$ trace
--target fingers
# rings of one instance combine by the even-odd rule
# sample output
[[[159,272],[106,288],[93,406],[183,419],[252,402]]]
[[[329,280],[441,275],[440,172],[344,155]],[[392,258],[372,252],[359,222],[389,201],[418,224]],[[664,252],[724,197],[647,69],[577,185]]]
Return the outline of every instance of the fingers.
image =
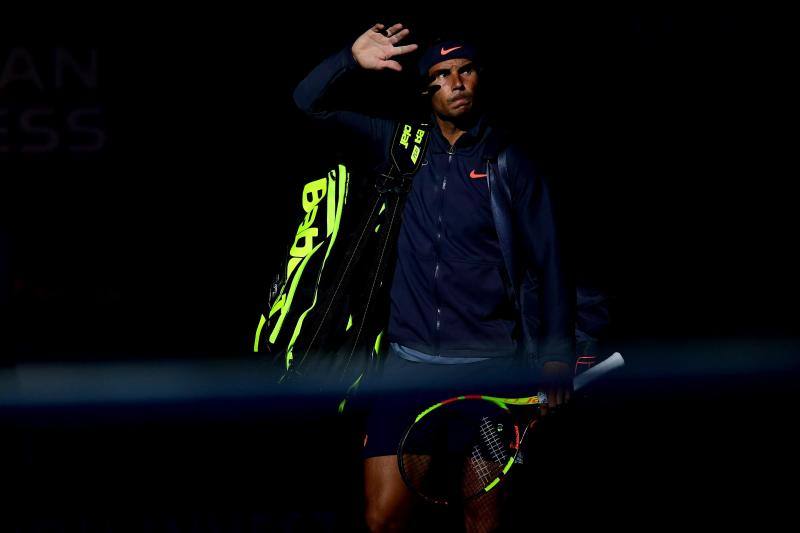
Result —
[[[570,396],[570,392],[568,386],[562,386],[559,390],[559,406],[565,406],[569,400]]]
[[[403,55],[417,50],[418,44],[413,44],[394,46],[409,35],[410,30],[406,29],[399,23],[393,25],[384,31],[385,25],[378,23],[373,25],[357,43],[360,52],[370,59],[371,68],[379,70],[388,69],[400,72],[403,68],[398,62],[390,59],[396,56]]]
[[[403,29],[403,25],[401,23],[397,23],[397,24],[392,25],[386,32],[387,37],[391,37],[399,32]]]
[[[393,60],[388,60],[390,61],[385,61],[381,63],[382,68],[386,68],[397,71],[398,72],[402,71],[402,67],[398,62]]]
[[[553,412],[554,409],[565,404],[570,400],[571,396],[569,388],[565,387],[554,387],[546,389],[545,393],[547,394],[548,402],[547,404],[542,406],[542,413],[546,415],[549,412]]]
[[[547,397],[547,403],[543,403],[541,406],[540,411],[543,416],[547,416],[555,406],[556,397],[555,394],[555,389],[548,387],[544,391]]]
[[[403,25],[398,23],[392,26],[384,32],[379,32],[386,35],[388,40],[391,44],[395,45],[399,42],[405,38],[410,34],[410,30],[406,28],[403,28]],[[407,51],[411,51],[417,48],[415,44],[413,49]],[[377,25],[372,29],[374,29],[378,26],[383,26],[381,25]]]
[[[557,388],[553,390],[553,396],[552,407],[559,407],[563,402],[563,389],[559,388]]]
[[[561,406],[566,405],[570,401],[571,395],[571,390],[568,386],[564,386],[558,389],[558,394],[557,405]]]
[[[410,34],[410,30],[406,29],[404,29],[396,33],[392,33],[389,39],[392,44],[395,44],[406,37]]]
[[[418,48],[418,44],[408,44],[410,45],[396,46],[391,49],[389,53],[389,57],[394,57],[394,56],[406,54],[414,51]]]

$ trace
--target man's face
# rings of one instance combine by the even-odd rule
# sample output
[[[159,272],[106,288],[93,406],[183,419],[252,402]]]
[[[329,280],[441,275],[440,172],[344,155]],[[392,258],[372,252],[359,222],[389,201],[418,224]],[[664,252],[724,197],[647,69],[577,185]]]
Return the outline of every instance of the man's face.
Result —
[[[478,74],[471,60],[463,58],[459,58],[440,62],[430,68],[428,72],[429,78],[429,86],[440,86],[432,95],[432,106],[435,113],[440,116],[448,118],[457,119],[467,115],[473,109],[478,81]]]

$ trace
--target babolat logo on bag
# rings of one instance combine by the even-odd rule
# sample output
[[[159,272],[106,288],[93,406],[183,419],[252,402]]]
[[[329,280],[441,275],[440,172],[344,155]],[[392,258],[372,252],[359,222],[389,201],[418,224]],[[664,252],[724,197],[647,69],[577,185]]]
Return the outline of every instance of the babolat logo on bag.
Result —
[[[304,216],[298,227],[283,268],[272,286],[267,311],[260,318],[254,342],[254,352],[272,352],[275,362],[282,360],[285,370],[281,382],[303,379],[307,383],[336,382],[336,386],[350,385],[343,395],[350,396],[365,373],[378,362],[385,344],[381,340],[388,318],[388,286],[385,277],[392,265],[403,205],[415,174],[423,163],[430,133],[428,123],[399,122],[396,127],[390,148],[390,157],[371,173],[357,179],[352,188],[351,177],[344,164],[339,164],[324,177],[306,182],[301,199]]]
[[[258,352],[262,347],[271,352],[273,347],[284,348],[287,368],[292,359],[292,348],[302,329],[304,320],[317,304],[320,280],[328,258],[336,242],[342,219],[342,214],[347,197],[349,174],[345,165],[339,164],[323,178],[313,180],[305,184],[301,200],[304,216],[298,228],[286,262],[286,270],[278,275],[280,279],[276,281],[270,295],[268,316],[262,315],[255,336],[254,351]]]
[[[413,123],[405,123],[401,122],[397,127],[392,145],[391,156],[394,165],[401,175],[405,177],[413,175],[418,169],[422,162],[429,137],[429,125],[424,123],[417,124]]]

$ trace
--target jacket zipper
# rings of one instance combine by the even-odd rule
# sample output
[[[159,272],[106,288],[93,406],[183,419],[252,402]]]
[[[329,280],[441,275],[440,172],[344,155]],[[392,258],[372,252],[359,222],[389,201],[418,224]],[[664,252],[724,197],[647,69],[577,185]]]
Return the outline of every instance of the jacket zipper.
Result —
[[[441,193],[439,204],[439,212],[437,218],[437,227],[435,249],[434,284],[434,298],[436,306],[435,331],[435,355],[440,355],[441,306],[438,291],[438,283],[440,267],[441,245],[441,240],[443,229],[443,217],[444,199],[447,183],[447,176],[445,172],[442,178]],[[449,171],[451,161],[455,150],[454,145],[450,145],[448,152],[448,163],[447,170]]]

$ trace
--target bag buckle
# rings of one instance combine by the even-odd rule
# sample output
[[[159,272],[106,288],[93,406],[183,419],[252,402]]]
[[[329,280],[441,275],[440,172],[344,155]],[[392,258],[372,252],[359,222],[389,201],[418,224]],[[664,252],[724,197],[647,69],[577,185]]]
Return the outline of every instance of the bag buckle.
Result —
[[[393,176],[390,174],[380,173],[375,185],[376,189],[381,193],[393,192],[394,193],[406,193],[410,192],[412,180],[401,177]]]

